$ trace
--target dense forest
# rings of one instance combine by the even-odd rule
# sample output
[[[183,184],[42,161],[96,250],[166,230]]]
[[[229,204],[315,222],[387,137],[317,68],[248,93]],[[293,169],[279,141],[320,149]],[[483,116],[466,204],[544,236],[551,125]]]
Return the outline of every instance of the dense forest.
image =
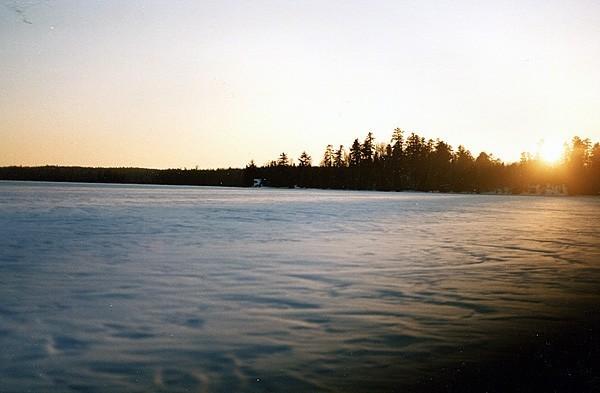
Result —
[[[337,147],[327,145],[318,165],[313,165],[313,160],[306,152],[302,153],[296,162],[285,153],[281,153],[278,158],[259,167],[252,161],[243,169],[232,168],[207,170],[185,169],[99,168],[48,166],[40,167],[24,167],[16,166],[0,168],[0,180],[66,181],[83,182],[226,186],[252,186],[257,178],[265,185],[275,187],[301,187],[343,189],[396,191],[406,190],[448,192],[461,192],[559,194],[600,194],[600,144],[575,136],[569,144],[565,144],[562,161],[551,165],[534,155],[523,153],[520,162],[506,164],[488,153],[482,152],[476,158],[462,144],[455,149],[447,143],[439,139],[426,139],[414,133],[407,136],[401,129],[395,129],[389,143],[376,143],[373,133],[369,132],[364,140],[355,139],[348,149],[341,145]]]
[[[253,178],[265,179],[267,185],[278,187],[304,187],[371,190],[405,190],[451,192],[540,193],[600,194],[600,143],[592,144],[590,140],[575,137],[565,146],[562,161],[552,165],[546,163],[539,157],[526,153],[522,154],[520,162],[506,164],[484,151],[475,158],[462,144],[455,149],[443,140],[426,139],[414,133],[406,136],[401,129],[395,129],[389,143],[376,143],[373,135],[370,131],[362,142],[355,138],[347,151],[343,145],[335,148],[331,145],[327,146],[318,166],[312,167],[312,158],[304,151],[295,164],[284,152],[276,159],[259,168],[252,161],[245,169],[245,184],[249,185]]]
[[[9,166],[0,168],[0,180],[18,180],[41,181],[72,182],[113,183],[180,185],[219,186],[244,186],[244,169],[219,169],[209,170],[187,169],[167,169],[123,168],[102,168],[80,167],[48,166],[36,167]]]

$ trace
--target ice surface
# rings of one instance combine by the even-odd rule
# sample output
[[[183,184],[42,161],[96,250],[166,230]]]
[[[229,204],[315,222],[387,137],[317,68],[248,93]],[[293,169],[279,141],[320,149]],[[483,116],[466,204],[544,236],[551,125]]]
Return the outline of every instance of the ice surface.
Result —
[[[456,358],[466,350],[493,351],[491,332],[515,333],[566,315],[574,304],[595,300],[600,274],[600,199],[334,191],[0,182],[0,391],[90,392],[123,391],[312,391],[384,390],[417,376],[434,362]]]

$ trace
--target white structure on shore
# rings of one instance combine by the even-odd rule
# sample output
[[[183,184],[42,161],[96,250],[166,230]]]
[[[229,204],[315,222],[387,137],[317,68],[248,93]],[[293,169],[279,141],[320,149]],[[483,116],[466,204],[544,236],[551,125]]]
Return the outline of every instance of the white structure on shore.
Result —
[[[543,184],[545,185],[537,184],[530,184],[527,188],[527,194],[542,195],[567,195],[568,191],[565,184]]]

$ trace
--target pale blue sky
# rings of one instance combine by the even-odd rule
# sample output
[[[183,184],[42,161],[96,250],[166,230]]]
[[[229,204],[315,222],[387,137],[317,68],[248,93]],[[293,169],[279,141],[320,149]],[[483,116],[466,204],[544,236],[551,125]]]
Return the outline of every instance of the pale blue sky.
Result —
[[[464,1],[460,2],[386,1],[14,1],[0,1],[0,164],[52,164],[163,167],[205,167],[242,166],[252,158],[261,164],[285,151],[296,158],[304,148],[318,161],[327,143],[347,145],[372,130],[379,141],[387,141],[394,127],[468,146],[476,154],[483,149],[507,160],[517,160],[522,150],[534,151],[541,138],[556,145],[576,134],[600,141],[600,1]]]

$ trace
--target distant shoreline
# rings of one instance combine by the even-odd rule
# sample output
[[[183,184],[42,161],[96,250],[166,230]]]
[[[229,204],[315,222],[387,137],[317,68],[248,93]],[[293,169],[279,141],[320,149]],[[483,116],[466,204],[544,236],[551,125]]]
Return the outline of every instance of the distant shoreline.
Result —
[[[80,183],[129,184],[169,185],[204,186],[243,186],[243,178],[244,170],[236,168],[220,169],[159,169],[137,168],[114,168],[67,166],[39,166],[35,167],[15,166],[0,167],[0,180],[19,181],[38,181]]]
[[[237,168],[203,170],[191,169],[159,169],[137,168],[105,168],[97,167],[55,166],[31,167],[10,166],[8,167],[0,167],[0,182],[24,182],[81,184],[91,185],[95,184],[104,185],[169,186],[198,187],[255,188],[249,185],[239,184],[232,180],[238,178],[243,169]],[[432,194],[455,195],[517,196],[527,196],[560,197],[573,196],[568,194],[545,194],[501,192],[451,191],[399,190],[360,189],[350,188],[295,187],[262,186],[258,188],[275,189],[292,189],[348,191],[399,192]],[[176,174],[180,176],[169,183],[169,177],[158,177],[158,182],[147,179],[118,179],[109,175],[122,171],[126,172],[145,173],[154,175],[167,174]],[[70,170],[84,170],[89,173],[95,173],[95,178],[83,176],[66,176],[64,171]],[[30,171],[42,170],[54,172],[50,176],[37,175],[33,176]],[[211,179],[207,179],[206,174],[212,174]],[[188,179],[187,183],[181,179]],[[57,173],[62,173],[61,177]]]

